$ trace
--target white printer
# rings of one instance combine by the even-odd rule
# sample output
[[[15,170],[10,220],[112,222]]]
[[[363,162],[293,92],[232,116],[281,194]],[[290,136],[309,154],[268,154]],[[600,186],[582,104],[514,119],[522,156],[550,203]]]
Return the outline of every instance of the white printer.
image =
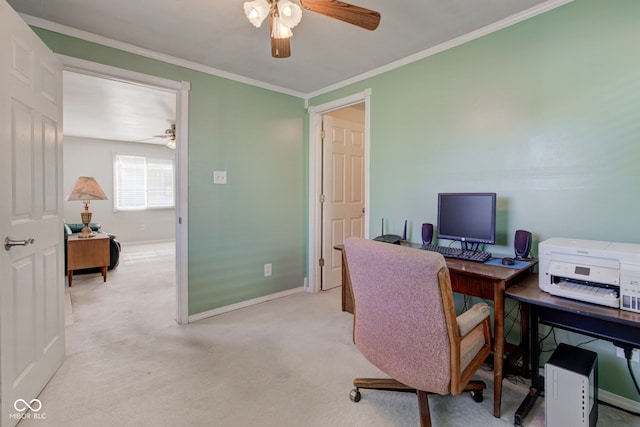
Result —
[[[551,238],[539,243],[539,289],[555,295],[636,312],[640,312],[640,244],[620,243],[562,238]]]

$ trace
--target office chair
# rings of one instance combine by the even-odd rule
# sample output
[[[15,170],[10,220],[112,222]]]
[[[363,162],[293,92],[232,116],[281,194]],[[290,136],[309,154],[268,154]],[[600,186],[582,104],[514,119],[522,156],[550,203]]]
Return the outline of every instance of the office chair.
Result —
[[[392,379],[355,378],[350,396],[357,403],[361,398],[360,389],[378,389],[417,392],[421,426],[431,426],[427,393],[458,396],[465,390],[471,391],[474,399],[479,402],[483,400],[482,391],[487,387],[483,381],[470,381],[492,350],[489,311],[487,304],[479,303],[460,315],[456,316],[449,273],[444,258],[438,253],[357,238],[348,238],[345,243],[348,270],[350,275],[355,304],[354,315],[354,342],[364,356]]]

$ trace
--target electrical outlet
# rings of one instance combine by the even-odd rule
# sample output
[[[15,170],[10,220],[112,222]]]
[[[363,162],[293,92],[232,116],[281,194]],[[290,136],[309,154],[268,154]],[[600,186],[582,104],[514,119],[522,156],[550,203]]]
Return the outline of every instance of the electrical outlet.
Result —
[[[264,264],[264,277],[268,277],[272,275],[272,264],[270,263],[266,264]]]
[[[631,361],[633,362],[640,363],[640,350],[635,348],[632,350],[632,354]],[[624,349],[619,347],[616,347],[617,356],[620,358],[626,359]]]
[[[226,171],[213,171],[213,176],[214,184],[226,184],[227,182],[227,175]]]

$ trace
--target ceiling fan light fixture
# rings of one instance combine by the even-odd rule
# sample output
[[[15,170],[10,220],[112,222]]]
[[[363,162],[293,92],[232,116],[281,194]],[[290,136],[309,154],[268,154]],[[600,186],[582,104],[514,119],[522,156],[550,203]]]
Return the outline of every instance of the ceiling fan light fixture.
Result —
[[[281,24],[290,29],[295,27],[301,21],[302,15],[302,11],[299,5],[288,0],[280,0],[277,5],[280,19],[281,19]]]
[[[244,3],[244,10],[248,20],[256,27],[260,27],[268,15],[270,19],[271,49],[273,58],[288,58],[291,52],[290,39],[293,35],[291,29],[300,23],[302,15],[302,8],[369,30],[375,30],[380,22],[380,14],[375,11],[350,4],[340,0],[256,0]]]
[[[243,5],[246,17],[254,26],[259,28],[264,20],[269,15],[271,7],[267,0],[255,0],[251,2],[245,2]]]
[[[277,39],[283,39],[292,37],[293,34],[291,30],[282,23],[282,18],[278,16],[273,16],[272,32],[271,37]]]

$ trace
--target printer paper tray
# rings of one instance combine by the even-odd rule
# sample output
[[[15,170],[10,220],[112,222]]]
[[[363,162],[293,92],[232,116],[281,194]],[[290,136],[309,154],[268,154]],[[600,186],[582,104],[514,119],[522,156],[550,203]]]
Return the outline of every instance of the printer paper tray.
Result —
[[[563,297],[572,299],[611,307],[616,308],[620,308],[619,299],[614,290],[596,287],[591,287],[587,285],[577,285],[564,282],[561,282],[556,284],[549,285],[545,288],[551,295]]]

